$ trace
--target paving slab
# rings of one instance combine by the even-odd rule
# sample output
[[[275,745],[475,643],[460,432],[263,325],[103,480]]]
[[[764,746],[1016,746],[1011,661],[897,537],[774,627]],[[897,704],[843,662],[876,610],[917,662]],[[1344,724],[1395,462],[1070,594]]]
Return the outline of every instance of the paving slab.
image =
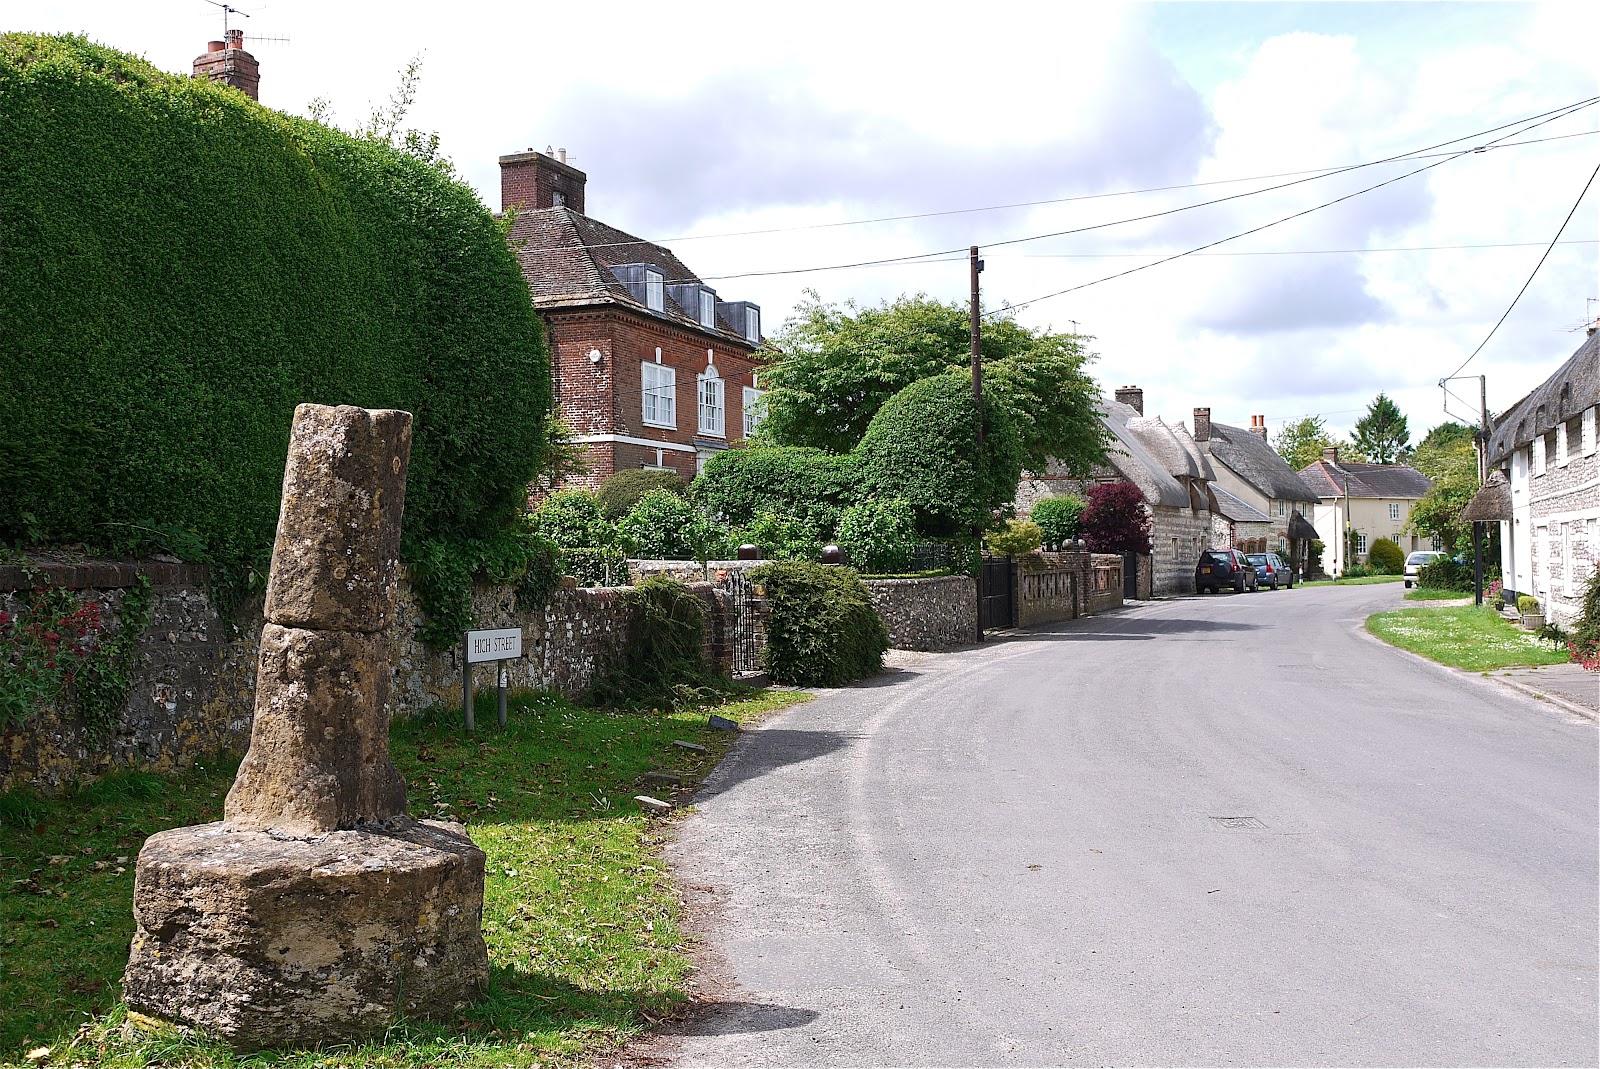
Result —
[[[1519,668],[1494,673],[1493,678],[1518,690],[1538,696],[1555,698],[1579,707],[1588,716],[1600,718],[1600,673],[1585,670],[1579,664],[1564,664]]]

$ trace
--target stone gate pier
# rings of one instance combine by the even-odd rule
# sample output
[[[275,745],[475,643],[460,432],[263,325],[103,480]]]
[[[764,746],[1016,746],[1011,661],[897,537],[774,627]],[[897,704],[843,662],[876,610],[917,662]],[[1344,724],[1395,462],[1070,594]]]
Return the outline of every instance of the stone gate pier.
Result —
[[[412,425],[407,412],[303,404],[296,409],[264,613],[251,742],[219,822],[161,832],[147,840],[139,854],[134,904],[137,928],[124,980],[124,1000],[137,1013],[205,1030],[239,1049],[311,1045],[379,1033],[398,1017],[448,1012],[483,991],[488,973],[481,921],[485,858],[460,825],[407,817],[405,783],[390,761],[385,707],[390,677],[387,630],[393,607]]]

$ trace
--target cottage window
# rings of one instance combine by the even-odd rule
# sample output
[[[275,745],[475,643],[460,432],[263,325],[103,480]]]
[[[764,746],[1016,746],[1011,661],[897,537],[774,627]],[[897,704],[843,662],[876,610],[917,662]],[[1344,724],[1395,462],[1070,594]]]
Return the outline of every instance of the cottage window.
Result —
[[[1280,518],[1286,515],[1286,502],[1281,500],[1277,502],[1277,514]]]
[[[1563,593],[1568,597],[1574,597],[1578,594],[1577,585],[1574,581],[1574,560],[1572,542],[1572,523],[1568,522],[1560,524],[1561,532],[1561,546],[1563,574]]]
[[[1390,503],[1388,507],[1390,521],[1398,521],[1401,517],[1401,506],[1397,503]]]
[[[746,305],[745,338],[752,343],[759,343],[761,339],[760,314],[760,309],[752,305]]]
[[[1547,460],[1545,434],[1535,437],[1531,446],[1533,474],[1534,477],[1540,477],[1546,474]]]
[[[764,392],[750,387],[744,387],[742,393],[742,405],[744,437],[749,438],[755,433],[766,413],[763,401]]]
[[[676,428],[675,397],[675,368],[645,361],[642,365],[642,418],[644,423],[651,426],[670,428]]]
[[[1569,441],[1568,436],[1569,424],[1563,422],[1554,429],[1555,447],[1555,458],[1557,466],[1566,466],[1569,458]]]
[[[1596,450],[1596,424],[1597,410],[1594,406],[1583,412],[1581,428],[1581,450],[1583,456],[1589,456],[1594,454]]]
[[[664,277],[662,273],[653,269],[646,269],[645,274],[646,305],[652,311],[660,312],[664,311],[665,303],[665,292]]]
[[[1359,531],[1355,533],[1355,552],[1358,556],[1368,553],[1368,542],[1366,534]]]
[[[724,381],[719,377],[715,367],[708,367],[705,373],[698,377],[698,428],[701,433],[724,436]]]
[[[710,329],[715,329],[717,325],[716,314],[716,297],[714,292],[701,288],[699,295],[699,322],[701,326]]]

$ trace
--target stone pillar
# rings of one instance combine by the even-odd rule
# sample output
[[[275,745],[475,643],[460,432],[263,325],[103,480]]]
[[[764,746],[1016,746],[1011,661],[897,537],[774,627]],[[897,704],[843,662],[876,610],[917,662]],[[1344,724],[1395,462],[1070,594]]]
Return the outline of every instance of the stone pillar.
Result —
[[[140,852],[134,899],[136,929],[123,994],[132,1011],[209,1032],[240,1049],[343,1041],[378,1033],[402,1014],[420,1016],[451,1011],[484,989],[488,955],[480,932],[485,858],[459,825],[407,818],[405,784],[387,756],[388,627],[392,618],[411,428],[409,413],[306,404],[296,408],[265,608],[251,745],[225,802],[224,821],[152,835]]]

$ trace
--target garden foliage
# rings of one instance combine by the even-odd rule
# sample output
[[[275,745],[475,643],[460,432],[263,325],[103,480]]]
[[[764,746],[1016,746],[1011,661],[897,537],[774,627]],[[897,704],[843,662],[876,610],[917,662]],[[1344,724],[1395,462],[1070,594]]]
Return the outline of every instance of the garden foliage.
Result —
[[[1376,574],[1402,574],[1405,563],[1405,554],[1396,541],[1386,538],[1378,538],[1372,542],[1369,551],[1369,561]]]
[[[794,561],[772,563],[751,571],[751,579],[764,586],[768,609],[765,658],[767,671],[775,682],[800,686],[840,686],[879,671],[889,636],[858,574],[849,568]]]
[[[1001,531],[993,532],[986,536],[986,543],[990,551],[998,555],[1011,556],[1019,556],[1040,548],[1044,538],[1040,525],[1031,521],[1010,520]]]
[[[710,458],[693,486],[695,499],[717,520],[734,528],[749,527],[767,513],[792,518],[818,537],[831,534],[841,511],[856,499],[856,479],[854,457],[837,455],[817,448],[756,446],[723,451]]]
[[[672,708],[685,701],[712,697],[721,688],[705,662],[704,647],[707,604],[679,581],[659,576],[644,579],[625,593],[630,612],[630,636],[619,657],[606,667],[592,686],[591,701],[604,706]]]
[[[1086,504],[1084,499],[1075,495],[1059,495],[1041,499],[1031,509],[1029,519],[1040,527],[1043,537],[1043,543],[1048,549],[1057,550],[1066,542],[1077,538],[1080,532],[1081,520]]]
[[[539,504],[533,514],[533,526],[538,533],[563,550],[606,546],[612,544],[616,537],[615,525],[604,517],[596,493],[579,489],[568,489],[552,494]]]
[[[1429,589],[1468,592],[1475,590],[1475,579],[1473,567],[1449,557],[1441,557],[1423,566],[1419,571],[1416,582],[1419,587]]]
[[[676,472],[662,469],[627,469],[616,473],[603,482],[596,494],[599,510],[604,519],[615,522],[625,516],[643,496],[655,490],[665,490],[682,497],[687,495],[687,484]]]
[[[863,573],[894,574],[904,572],[910,568],[912,549],[916,542],[914,515],[906,501],[897,499],[864,501],[841,512],[834,541],[845,550],[847,562]]]
[[[146,62],[76,38],[7,34],[0,38],[0,271],[0,353],[8,388],[0,393],[0,538],[52,543],[83,542],[127,552],[153,531],[183,541],[190,555],[235,576],[264,571],[273,540],[292,414],[301,401],[406,409],[415,417],[402,555],[431,569],[423,606],[447,587],[455,604],[474,563],[523,547],[516,519],[545,452],[549,394],[548,353],[524,280],[497,221],[444,163],[267,109],[228,87],[161,72]]]
[[[617,539],[623,549],[634,558],[703,561],[721,554],[726,540],[725,534],[707,519],[686,497],[667,489],[655,489],[643,495],[617,524]]]
[[[1137,486],[1127,482],[1097,484],[1089,490],[1087,503],[1081,519],[1082,534],[1092,552],[1150,554],[1152,550],[1151,533],[1152,522],[1144,503],[1144,496]]]

